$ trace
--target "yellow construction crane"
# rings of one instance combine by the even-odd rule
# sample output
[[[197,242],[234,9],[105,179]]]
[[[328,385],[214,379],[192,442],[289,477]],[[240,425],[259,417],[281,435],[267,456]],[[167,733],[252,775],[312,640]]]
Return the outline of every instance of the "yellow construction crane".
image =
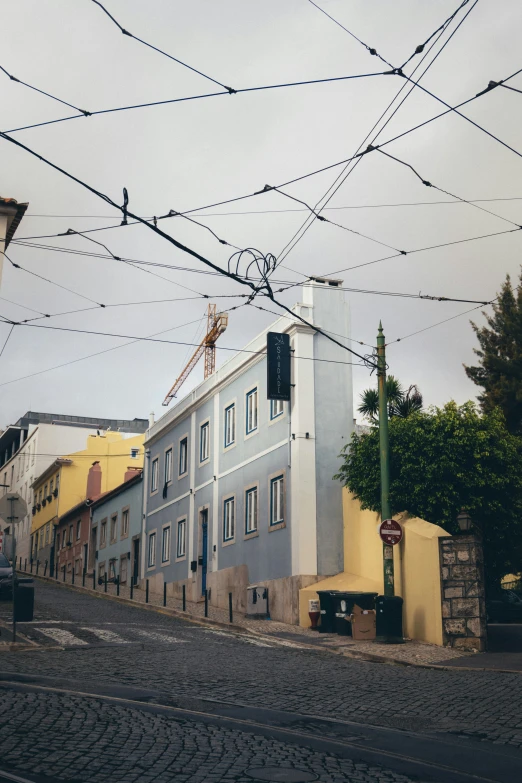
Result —
[[[182,385],[188,376],[197,364],[203,353],[205,358],[204,373],[204,379],[208,378],[215,370],[216,342],[220,335],[226,330],[228,323],[228,313],[216,313],[217,306],[209,303],[207,315],[207,331],[205,336],[200,344],[166,396],[163,405],[167,406],[176,395]]]

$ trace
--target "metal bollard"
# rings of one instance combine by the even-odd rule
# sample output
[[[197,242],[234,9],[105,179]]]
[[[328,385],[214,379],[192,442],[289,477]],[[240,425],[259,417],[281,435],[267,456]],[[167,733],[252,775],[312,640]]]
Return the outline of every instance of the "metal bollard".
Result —
[[[63,569],[63,582],[67,581],[66,580],[66,567],[64,564]]]
[[[93,568],[92,578],[93,584],[93,590],[96,590],[96,582],[95,573],[95,569]]]
[[[149,581],[147,578],[146,583],[146,598],[145,602],[148,603],[149,601]]]
[[[33,573],[33,562],[31,559],[30,568],[30,572]]]
[[[163,606],[166,607],[167,603],[167,584],[165,581],[164,585],[163,596]]]
[[[204,608],[204,615],[207,619],[208,615],[208,591],[206,590],[205,589],[204,598],[205,603]]]
[[[120,594],[120,580],[118,575],[116,578],[116,595],[119,596]]]
[[[44,566],[44,576],[46,576],[47,570],[48,562],[46,559]]]
[[[73,563],[72,576],[72,585],[74,585],[75,581],[75,570],[74,565]]]
[[[131,576],[130,589],[130,599],[133,600],[134,579],[134,576]]]
[[[104,592],[107,593],[107,585],[108,583],[107,572],[105,572],[104,577]]]
[[[82,574],[82,587],[86,587],[85,586],[86,570],[84,567]]]
[[[20,555],[20,562],[19,569],[21,572],[22,568],[22,558]]]
[[[232,623],[233,621],[233,612],[232,597],[232,593],[229,593],[229,622]]]
[[[40,562],[38,561],[40,560],[37,560],[36,567],[36,575],[38,575]]]
[[[185,613],[186,609],[186,587],[184,583],[182,586],[182,609]]]
[[[27,572],[27,557],[24,562],[24,571]]]

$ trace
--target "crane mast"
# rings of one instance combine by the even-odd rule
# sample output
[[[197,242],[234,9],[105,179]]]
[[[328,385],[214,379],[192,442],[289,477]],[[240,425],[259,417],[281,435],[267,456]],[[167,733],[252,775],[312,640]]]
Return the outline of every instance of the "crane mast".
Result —
[[[217,304],[209,304],[207,314],[207,331],[204,338],[197,348],[166,396],[163,405],[168,406],[171,401],[176,395],[184,382],[197,364],[202,355],[204,354],[204,379],[208,378],[215,370],[216,349],[215,345],[220,335],[226,330],[228,323],[228,313],[217,313]]]

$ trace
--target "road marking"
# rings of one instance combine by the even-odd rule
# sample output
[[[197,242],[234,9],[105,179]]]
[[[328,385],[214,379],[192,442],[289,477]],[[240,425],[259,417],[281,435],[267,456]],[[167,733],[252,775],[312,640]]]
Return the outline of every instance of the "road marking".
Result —
[[[85,627],[81,626],[80,629],[89,632],[93,634],[103,641],[116,643],[121,644],[126,644],[130,642],[125,639],[118,634],[112,631],[105,629],[101,628]]]
[[[69,646],[76,645],[87,645],[87,642],[75,636],[67,630],[56,628],[36,628],[39,632],[49,637],[59,644]]]
[[[183,639],[179,639],[175,637],[162,633],[140,629],[136,629],[136,633],[146,637],[149,639],[171,643],[177,643],[186,642],[187,640]]]

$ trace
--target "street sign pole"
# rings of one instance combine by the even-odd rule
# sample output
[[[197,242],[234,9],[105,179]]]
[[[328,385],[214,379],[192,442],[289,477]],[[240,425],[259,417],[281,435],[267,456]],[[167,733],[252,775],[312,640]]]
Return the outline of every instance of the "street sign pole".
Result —
[[[380,469],[381,473],[381,520],[388,520],[391,516],[391,510],[389,500],[389,443],[388,420],[388,407],[386,383],[386,371],[385,338],[381,322],[380,321],[377,339],[377,365],[379,404]],[[394,596],[394,574],[393,547],[383,540],[384,596]]]

